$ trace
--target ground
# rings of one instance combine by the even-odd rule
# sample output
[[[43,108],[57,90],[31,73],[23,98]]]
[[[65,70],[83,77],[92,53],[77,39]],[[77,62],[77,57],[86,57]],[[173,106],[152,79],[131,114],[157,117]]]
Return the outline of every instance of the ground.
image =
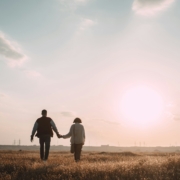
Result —
[[[130,152],[114,153],[100,152],[102,153],[92,152],[83,152],[81,162],[76,163],[73,159],[73,155],[68,152],[50,152],[49,159],[46,164],[39,160],[39,151],[0,151],[0,179],[3,180],[55,180],[59,179],[66,180],[180,180],[180,153],[132,153]]]

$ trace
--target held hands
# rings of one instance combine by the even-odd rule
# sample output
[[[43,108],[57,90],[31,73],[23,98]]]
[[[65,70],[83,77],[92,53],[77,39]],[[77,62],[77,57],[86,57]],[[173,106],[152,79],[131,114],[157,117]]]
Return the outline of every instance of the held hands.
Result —
[[[63,136],[58,133],[57,136],[58,138],[62,138]]]

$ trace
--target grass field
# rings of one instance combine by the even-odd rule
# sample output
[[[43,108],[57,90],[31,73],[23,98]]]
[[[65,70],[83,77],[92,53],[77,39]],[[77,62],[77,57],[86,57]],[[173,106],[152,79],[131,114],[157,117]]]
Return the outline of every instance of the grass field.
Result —
[[[106,152],[99,153],[87,152],[82,154],[82,161],[78,163],[74,162],[72,154],[65,152],[50,152],[48,163],[44,163],[39,160],[39,152],[13,151],[0,151],[0,179],[3,180],[46,180],[44,179],[53,180],[59,179],[66,180],[131,180],[180,180],[180,154],[176,153],[145,153],[135,154],[130,152],[118,153],[104,153]]]

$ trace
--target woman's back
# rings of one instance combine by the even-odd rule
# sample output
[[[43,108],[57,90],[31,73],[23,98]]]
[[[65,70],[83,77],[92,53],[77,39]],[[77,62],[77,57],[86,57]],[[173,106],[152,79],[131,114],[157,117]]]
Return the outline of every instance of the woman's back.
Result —
[[[84,144],[85,138],[85,133],[83,125],[79,123],[76,123],[72,125],[71,128],[72,135],[71,138],[71,143],[74,144]]]

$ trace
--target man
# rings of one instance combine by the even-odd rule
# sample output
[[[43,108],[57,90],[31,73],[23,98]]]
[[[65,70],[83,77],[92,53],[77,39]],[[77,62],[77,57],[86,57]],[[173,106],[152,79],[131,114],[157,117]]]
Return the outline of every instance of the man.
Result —
[[[46,161],[48,159],[50,146],[51,138],[52,136],[53,138],[53,133],[52,129],[53,129],[59,139],[62,136],[59,134],[55,124],[51,118],[47,117],[47,112],[46,110],[42,110],[42,117],[37,119],[34,125],[32,132],[31,139],[31,143],[33,140],[33,138],[36,131],[37,131],[36,135],[39,139],[40,147],[40,156],[41,160]],[[44,143],[45,145],[45,155],[44,152]]]

